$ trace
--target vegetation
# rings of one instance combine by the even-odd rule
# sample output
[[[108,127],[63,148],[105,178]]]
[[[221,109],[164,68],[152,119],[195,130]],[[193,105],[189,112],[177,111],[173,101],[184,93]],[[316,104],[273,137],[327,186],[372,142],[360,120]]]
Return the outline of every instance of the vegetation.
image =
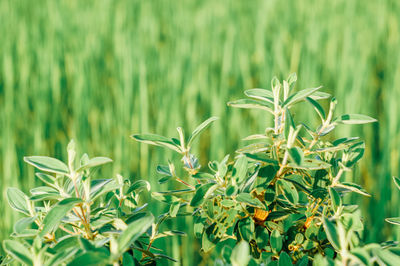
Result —
[[[344,172],[349,172],[364,155],[365,143],[357,137],[346,137],[330,142],[322,139],[341,124],[362,124],[376,122],[372,117],[356,114],[333,115],[337,102],[334,97],[330,99],[330,108],[326,113],[318,101],[330,98],[329,94],[318,91],[321,87],[293,91],[297,78],[294,73],[281,83],[276,77],[271,82],[272,90],[260,89],[245,90],[245,94],[250,98],[229,102],[230,106],[242,108],[261,109],[274,116],[274,126],[265,128],[264,133],[250,135],[244,139],[252,143],[236,151],[236,155],[231,161],[228,154],[220,161],[210,161],[208,165],[209,171],[204,171],[192,149],[193,143],[216,118],[212,117],[203,122],[187,137],[182,127],[177,128],[179,138],[169,138],[153,134],[137,134],[132,136],[135,140],[170,149],[180,154],[184,176],[178,173],[173,162],[157,166],[157,172],[162,175],[158,182],[177,181],[186,188],[151,193],[154,198],[168,205],[169,211],[155,219],[153,215],[143,211],[148,204],[139,205],[139,193],[143,190],[150,191],[150,183],[140,180],[133,183],[119,175],[114,179],[93,179],[93,174],[98,167],[112,161],[105,157],[90,158],[86,153],[77,162],[75,144],[72,140],[68,146],[68,164],[54,158],[42,156],[24,157],[25,161],[40,170],[36,175],[46,185],[31,189],[29,197],[17,188],[9,188],[6,194],[11,207],[27,216],[15,223],[12,239],[4,241],[3,247],[9,256],[2,258],[2,264],[9,264],[15,260],[26,265],[136,265],[154,264],[161,259],[178,262],[164,254],[160,254],[163,250],[154,246],[155,240],[169,236],[186,234],[179,231],[161,231],[160,226],[168,218],[194,216],[194,235],[201,240],[201,252],[208,254],[207,263],[238,266],[243,265],[369,265],[382,264],[397,265],[400,261],[400,250],[395,243],[373,244],[363,245],[362,240],[364,225],[357,205],[344,203],[342,198],[346,194],[352,192],[370,196],[359,184],[341,181]],[[317,129],[295,120],[290,110],[297,104],[305,101],[311,104],[321,121]],[[398,224],[399,218],[388,218],[388,222]],[[393,178],[397,186],[400,179]],[[213,252],[218,245],[220,252]]]
[[[239,110],[226,108],[226,102],[241,97],[245,88],[268,87],[273,74],[282,79],[292,72],[298,72],[297,88],[324,84],[323,90],[337,97],[336,113],[362,113],[376,118],[380,122],[362,126],[339,126],[325,138],[330,142],[343,136],[359,136],[367,142],[364,157],[352,172],[345,172],[341,180],[361,184],[373,197],[367,197],[348,192],[342,203],[358,203],[367,229],[361,238],[367,243],[399,239],[400,228],[384,222],[385,217],[400,217],[399,194],[391,178],[399,175],[399,87],[400,5],[395,0],[367,1],[326,1],[322,4],[314,0],[296,1],[274,1],[186,0],[56,1],[0,0],[0,39],[0,187],[2,194],[0,205],[0,240],[8,239],[14,224],[23,214],[11,210],[6,199],[8,187],[17,187],[28,196],[30,189],[44,184],[35,175],[34,168],[23,162],[22,157],[29,155],[47,155],[67,162],[66,147],[71,138],[77,140],[77,152],[93,155],[106,155],[114,160],[113,164],[99,169],[95,177],[110,178],[119,174],[133,182],[146,177],[154,192],[178,188],[178,183],[157,183],[160,174],[155,173],[156,162],[178,161],[178,153],[135,143],[127,137],[134,132],[155,132],[168,136],[174,136],[177,124],[191,130],[210,116],[221,118],[192,145],[192,153],[199,155],[199,164],[206,168],[208,160],[221,160],[228,151],[232,161],[236,148],[244,146],[240,139],[254,132],[263,132],[265,125],[273,125],[272,117],[261,110]],[[194,237],[192,216],[167,220],[163,226],[187,232],[187,237],[160,238],[156,246],[165,248],[165,253],[186,265],[199,264],[203,259],[199,252],[200,244]],[[300,103],[291,110],[296,121],[307,121],[315,128],[320,120],[305,103]],[[156,216],[169,210],[169,206],[150,201],[147,209]],[[326,111],[329,107],[329,101],[319,101]]]
[[[98,167],[111,162],[111,159],[104,157],[89,158],[87,154],[76,160],[75,142],[71,141],[68,146],[68,164],[54,158],[42,156],[24,157],[25,161],[40,170],[36,175],[46,186],[31,188],[29,197],[17,188],[8,188],[7,193],[8,202],[13,209],[28,216],[17,221],[14,225],[13,239],[4,241],[3,246],[9,256],[3,260],[2,265],[10,263],[14,260],[25,265],[33,265],[37,266],[46,265],[119,265],[150,264],[162,258],[175,261],[151,246],[155,240],[163,237],[175,235],[185,235],[178,231],[160,232],[160,226],[169,216],[164,215],[156,219],[152,214],[143,211],[148,204],[139,205],[141,190],[150,191],[150,186],[147,181],[139,180],[133,183],[119,175],[114,179],[93,179],[93,175]]]

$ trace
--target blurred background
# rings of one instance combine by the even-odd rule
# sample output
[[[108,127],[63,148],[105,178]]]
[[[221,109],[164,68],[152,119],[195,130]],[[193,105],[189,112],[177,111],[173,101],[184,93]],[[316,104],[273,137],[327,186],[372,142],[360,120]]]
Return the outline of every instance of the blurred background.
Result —
[[[384,222],[384,218],[398,215],[400,195],[392,183],[391,177],[399,174],[400,106],[400,2],[393,0],[351,0],[322,1],[256,0],[239,1],[227,0],[179,1],[175,0],[87,1],[72,0],[58,1],[0,0],[0,191],[0,241],[8,236],[18,215],[10,209],[5,199],[6,187],[15,186],[26,192],[39,181],[34,177],[34,170],[23,162],[23,155],[49,155],[65,160],[68,140],[74,138],[81,152],[87,152],[91,156],[108,156],[114,160],[113,165],[106,166],[101,173],[102,177],[121,174],[132,179],[144,178],[151,182],[153,191],[166,190],[165,185],[157,185],[156,163],[166,163],[169,158],[180,160],[162,149],[140,145],[128,137],[133,133],[144,132],[175,136],[177,126],[182,126],[189,131],[211,115],[220,117],[195,147],[204,166],[208,159],[222,159],[226,153],[233,153],[242,143],[241,139],[249,134],[262,132],[273,121],[263,112],[227,108],[226,101],[242,98],[243,90],[256,87],[270,88],[270,80],[275,75],[282,80],[292,72],[298,73],[297,89],[324,85],[323,91],[334,94],[338,100],[337,114],[360,113],[376,117],[380,122],[371,125],[338,127],[331,137],[360,136],[366,140],[366,155],[354,173],[347,173],[345,178],[361,183],[373,196],[353,198],[362,208],[367,229],[364,241],[381,241],[399,238],[399,229]],[[170,223],[171,228],[189,232],[186,238],[173,238],[160,244],[172,257],[181,258],[181,263],[189,265],[200,261],[199,246],[193,239],[190,217]],[[317,125],[317,118],[309,105],[299,107],[297,116]],[[149,206],[158,215],[169,206],[154,203]]]

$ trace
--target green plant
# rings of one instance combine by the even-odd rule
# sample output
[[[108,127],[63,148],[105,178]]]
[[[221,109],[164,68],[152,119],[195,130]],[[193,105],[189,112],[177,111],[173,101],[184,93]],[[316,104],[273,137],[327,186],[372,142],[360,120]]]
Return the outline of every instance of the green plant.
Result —
[[[145,211],[147,204],[142,204],[140,197],[141,192],[151,190],[148,181],[139,180],[132,183],[129,179],[125,179],[120,175],[111,179],[94,179],[93,175],[100,166],[112,162],[110,158],[102,157],[89,158],[85,153],[80,159],[76,160],[75,144],[72,140],[68,146],[68,163],[66,164],[54,158],[40,156],[24,157],[25,161],[39,170],[35,175],[46,185],[32,188],[29,197],[17,188],[8,188],[7,193],[7,199],[12,208],[26,216],[15,223],[12,239],[4,241],[3,246],[9,256],[3,260],[2,265],[10,263],[14,260],[20,263],[28,265],[119,265],[150,264],[160,259],[171,259],[152,246],[156,239],[168,236],[185,234],[178,231],[172,231],[160,232],[160,224],[167,219],[167,215],[160,216],[157,220],[151,213]]]
[[[222,255],[216,261],[225,264],[239,265],[266,263],[284,265],[306,265],[313,262],[317,265],[337,264],[350,265],[367,265],[400,262],[395,250],[376,244],[363,245],[361,240],[364,227],[357,204],[345,203],[343,196],[348,193],[353,192],[368,196],[367,192],[357,184],[343,181],[343,173],[351,170],[363,156],[365,143],[357,137],[344,137],[332,141],[324,137],[340,125],[372,123],[377,120],[364,115],[350,114],[334,116],[334,112],[337,101],[328,94],[319,91],[320,87],[292,92],[297,78],[294,73],[281,83],[276,77],[271,82],[272,90],[258,89],[245,90],[247,98],[227,103],[232,107],[262,109],[273,116],[273,127],[267,127],[264,133],[249,136],[245,138],[250,144],[238,150],[232,160],[228,154],[220,161],[210,161],[207,168],[200,167],[198,158],[194,155],[191,147],[194,139],[217,118],[212,117],[201,124],[187,137],[182,128],[178,128],[178,138],[169,138],[152,134],[139,134],[131,136],[138,141],[171,149],[182,156],[182,165],[185,175],[178,175],[173,162],[156,167],[161,176],[160,184],[171,179],[183,184],[183,189],[152,193],[153,197],[170,205],[169,216],[175,216],[180,212],[184,213],[191,212],[195,218],[194,230],[197,237],[201,240],[203,253],[211,252],[216,246]],[[314,127],[304,122],[297,121],[291,111],[293,106],[302,102],[309,103],[320,118],[320,126]],[[327,113],[319,102],[331,97]]]

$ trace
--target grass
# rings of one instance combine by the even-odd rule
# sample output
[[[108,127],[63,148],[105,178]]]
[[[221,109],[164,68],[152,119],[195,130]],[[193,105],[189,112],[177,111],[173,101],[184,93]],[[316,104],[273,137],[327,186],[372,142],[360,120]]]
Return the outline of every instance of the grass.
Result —
[[[172,154],[162,150],[140,145],[129,139],[130,134],[140,132],[156,132],[167,135],[173,135],[177,126],[193,129],[199,122],[212,115],[221,117],[197,147],[204,158],[221,159],[226,150],[232,151],[249,132],[261,132],[272,120],[265,118],[265,124],[255,123],[256,118],[264,117],[263,113],[235,110],[226,107],[226,102],[240,97],[244,88],[267,87],[272,76],[285,77],[291,72],[297,72],[299,77],[298,88],[311,84],[324,86],[324,91],[333,92],[339,100],[338,113],[363,113],[377,118],[380,124],[352,127],[341,126],[340,135],[362,135],[366,140],[367,152],[357,173],[345,175],[350,179],[354,176],[372,194],[372,198],[357,198],[363,208],[369,231],[366,240],[398,239],[400,231],[384,222],[384,218],[399,214],[398,202],[399,196],[391,181],[391,175],[399,175],[400,115],[400,52],[400,4],[395,1],[327,1],[323,3],[315,0],[299,1],[188,1],[163,0],[156,1],[56,1],[0,0],[0,137],[0,188],[2,192],[0,228],[1,240],[8,236],[12,222],[18,217],[6,204],[4,197],[6,187],[17,186],[26,190],[36,182],[33,170],[23,163],[22,157],[26,155],[48,155],[67,158],[63,149],[71,137],[75,139],[81,151],[88,151],[90,155],[105,155],[114,159],[114,166],[101,174],[106,175],[118,173],[134,178],[149,178],[154,190],[165,189],[156,183],[154,161],[167,161]],[[169,248],[172,256],[182,258],[184,264],[189,265],[200,259],[196,245],[190,237],[159,244]],[[174,227],[190,231],[189,220],[181,220]],[[310,110],[303,108],[302,115],[316,121]],[[161,206],[153,206],[154,212],[159,213]]]

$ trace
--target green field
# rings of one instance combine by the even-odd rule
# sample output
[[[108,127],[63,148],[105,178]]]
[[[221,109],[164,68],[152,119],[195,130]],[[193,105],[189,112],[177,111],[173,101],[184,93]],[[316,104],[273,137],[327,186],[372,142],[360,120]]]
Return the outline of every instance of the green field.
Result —
[[[179,159],[162,149],[140,145],[128,137],[136,132],[153,132],[173,136],[178,125],[191,130],[207,117],[216,116],[221,117],[203,137],[196,148],[200,153],[202,166],[209,159],[221,159],[227,151],[233,153],[248,133],[261,132],[273,121],[263,113],[226,107],[226,101],[241,98],[244,90],[256,87],[269,88],[271,77],[286,78],[289,73],[297,72],[299,79],[297,88],[324,86],[323,91],[334,94],[338,100],[337,113],[361,113],[377,118],[380,122],[370,125],[349,127],[342,125],[334,137],[360,134],[366,141],[366,155],[354,174],[347,173],[346,177],[363,185],[373,196],[354,198],[362,207],[367,228],[366,242],[399,239],[400,230],[384,222],[384,218],[398,215],[400,195],[392,183],[391,176],[399,175],[400,119],[400,2],[393,0],[367,1],[363,0],[339,1],[214,0],[196,1],[182,0],[82,1],[0,0],[0,187],[2,194],[0,205],[0,240],[7,238],[18,215],[6,204],[5,193],[7,187],[16,186],[25,191],[39,182],[34,176],[34,169],[23,162],[23,155],[47,155],[66,159],[65,147],[71,138],[75,139],[81,152],[88,152],[90,156],[108,156],[114,160],[113,166],[107,166],[99,176],[121,174],[126,177],[147,179],[151,182],[153,191],[167,189],[157,183],[155,168],[157,162],[166,162],[170,158]],[[159,243],[172,257],[181,258],[183,264],[190,265],[201,260],[198,250],[200,246],[192,239],[190,218],[177,221],[172,227],[189,233],[186,238],[170,238],[171,243]],[[305,104],[299,108],[301,116],[313,121],[317,118]],[[160,214],[165,206],[154,203],[150,207],[154,214]]]

